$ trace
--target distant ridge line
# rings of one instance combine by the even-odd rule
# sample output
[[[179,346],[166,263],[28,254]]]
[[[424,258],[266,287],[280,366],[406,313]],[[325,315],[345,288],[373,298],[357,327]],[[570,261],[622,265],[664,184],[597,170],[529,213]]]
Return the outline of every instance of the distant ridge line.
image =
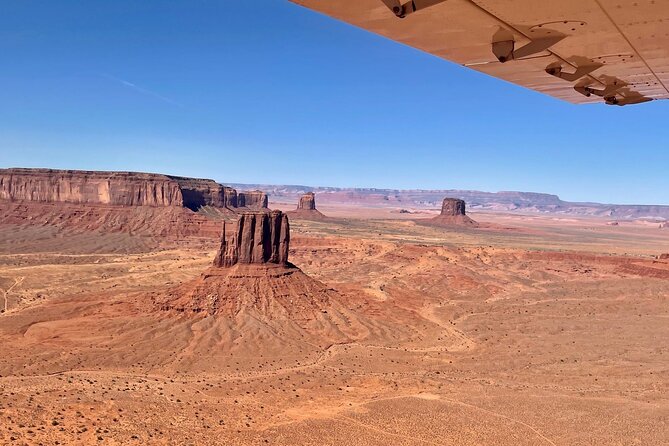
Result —
[[[562,200],[558,195],[538,192],[506,191],[490,192],[471,190],[445,189],[400,189],[331,187],[323,186],[287,185],[231,183],[230,187],[261,190],[270,196],[270,200],[279,203],[295,202],[299,195],[308,192],[319,194],[319,202],[325,204],[331,203],[372,204],[396,207],[438,208],[445,197],[459,198],[465,200],[469,209],[476,211],[509,212],[585,216],[594,216],[616,220],[646,219],[661,222],[669,220],[669,205],[610,204],[593,202],[571,202]]]

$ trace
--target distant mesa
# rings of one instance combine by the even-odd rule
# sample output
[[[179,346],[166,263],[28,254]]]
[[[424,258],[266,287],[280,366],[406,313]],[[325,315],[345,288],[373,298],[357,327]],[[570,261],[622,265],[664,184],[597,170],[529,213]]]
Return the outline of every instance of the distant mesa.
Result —
[[[310,220],[322,220],[328,218],[316,209],[315,193],[309,192],[302,195],[299,200],[296,210],[288,212],[288,216],[289,214],[292,218]]]
[[[608,226],[619,226],[619,222],[617,221],[610,221],[606,223]]]
[[[214,261],[214,266],[220,268],[228,268],[238,264],[273,264],[286,266],[288,262],[289,241],[290,241],[288,217],[280,211],[273,211],[269,212],[247,212],[240,215],[233,237],[229,240],[226,231],[226,225],[224,221],[221,241],[221,245]]]
[[[433,226],[442,226],[446,227],[453,226],[464,226],[474,228],[479,226],[477,222],[476,222],[466,215],[466,204],[464,200],[453,198],[444,198],[442,205],[441,214],[438,216],[428,220],[421,221],[421,223]]]
[[[218,220],[235,218],[238,214],[249,211],[264,210],[268,208],[268,195],[261,191],[241,192],[211,180],[147,173],[12,168],[0,170],[0,223],[21,224],[33,224],[38,220],[41,224],[72,229],[93,230],[107,232],[126,232],[134,234],[167,237],[197,236],[215,237],[221,232]]]
[[[199,179],[149,173],[64,170],[11,168],[13,169],[0,169],[0,200],[51,203],[96,204],[119,206],[185,207],[195,211],[204,206],[234,210],[238,208],[249,208],[262,209],[268,206],[268,196],[261,191],[241,192],[208,179]]]
[[[189,200],[194,200],[205,193],[212,195],[212,184],[202,180],[195,182],[185,179],[165,175],[122,172],[97,172],[87,171],[15,168],[15,169],[0,169],[0,200],[43,202],[53,203],[57,202],[83,204],[100,204],[120,206],[186,206]]]

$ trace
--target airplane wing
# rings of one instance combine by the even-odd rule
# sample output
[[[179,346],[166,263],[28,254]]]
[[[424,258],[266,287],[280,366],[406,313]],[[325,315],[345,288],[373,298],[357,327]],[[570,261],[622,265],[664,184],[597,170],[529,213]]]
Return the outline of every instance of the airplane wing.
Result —
[[[394,40],[507,81],[574,103],[604,102],[611,105],[625,105],[669,98],[669,0],[289,0],[295,3]]]

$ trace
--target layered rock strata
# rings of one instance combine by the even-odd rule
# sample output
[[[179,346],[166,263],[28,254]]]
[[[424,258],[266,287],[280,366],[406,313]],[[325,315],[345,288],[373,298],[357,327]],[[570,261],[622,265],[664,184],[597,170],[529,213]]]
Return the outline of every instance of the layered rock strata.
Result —
[[[297,210],[316,210],[315,194],[312,191],[301,196],[298,205]]]
[[[442,203],[441,216],[466,216],[466,204],[464,200],[452,198],[445,198]]]
[[[207,206],[234,210],[238,208],[268,208],[268,196],[260,191],[238,193],[235,189],[221,185],[212,180],[181,177],[158,174],[130,172],[108,172],[65,170],[11,168],[13,169],[0,169],[0,200],[52,203],[96,204],[122,206],[185,207],[194,210]]]
[[[184,206],[184,198],[181,187],[177,181],[167,176],[124,172],[94,172],[36,169],[2,169],[0,173],[0,199],[14,201],[56,202],[134,206]]]
[[[221,238],[221,245],[214,261],[214,266],[220,268],[227,268],[239,264],[268,264],[287,265],[290,238],[288,217],[280,211],[273,211],[269,212],[246,212],[240,215],[233,237],[228,238],[227,225],[223,223],[223,232]]]
[[[239,192],[237,195],[237,207],[243,207],[255,209],[268,209],[268,196],[264,192],[256,190],[257,191],[251,191]]]

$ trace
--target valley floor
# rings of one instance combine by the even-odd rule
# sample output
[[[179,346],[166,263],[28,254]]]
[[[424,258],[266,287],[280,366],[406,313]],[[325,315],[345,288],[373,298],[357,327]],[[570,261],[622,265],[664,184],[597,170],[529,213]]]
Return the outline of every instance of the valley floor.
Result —
[[[216,239],[192,238],[174,242],[136,235],[71,232],[44,227],[0,225],[0,311],[0,345],[0,444],[329,445],[669,445],[669,262],[652,256],[669,250],[669,232],[639,222],[608,227],[605,221],[485,215],[473,216],[492,225],[486,230],[450,230],[420,226],[409,220],[343,219],[316,222],[294,221],[290,261],[340,297],[334,324],[281,320],[280,315],[258,313],[239,324],[219,316],[179,314],[157,310],[151,296],[197,278],[211,264],[216,248]]]

